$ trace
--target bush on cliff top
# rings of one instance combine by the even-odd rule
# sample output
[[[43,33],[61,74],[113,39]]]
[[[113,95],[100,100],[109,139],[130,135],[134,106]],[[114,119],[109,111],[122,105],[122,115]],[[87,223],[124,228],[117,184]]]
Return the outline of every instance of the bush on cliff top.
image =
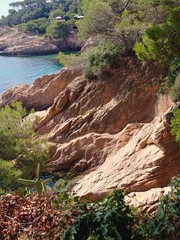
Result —
[[[179,19],[180,13],[180,6],[177,5],[170,7],[168,7],[167,11],[166,9],[167,15],[166,19],[163,24],[159,25],[155,24],[152,25],[146,29],[144,34],[142,37],[142,42],[137,42],[134,48],[136,54],[140,60],[145,61],[154,60],[164,65],[169,66],[170,66],[172,62],[174,59],[179,57],[180,53],[180,23]]]
[[[77,240],[79,239],[84,240],[91,239],[95,240],[110,239],[131,239],[132,235],[133,228],[132,227],[135,223],[134,215],[131,210],[129,206],[125,204],[124,197],[124,192],[119,190],[113,192],[108,196],[101,201],[92,204],[88,203],[84,203],[79,204],[79,214],[75,220],[75,221],[71,226],[67,226],[65,230],[60,233],[59,236],[61,240],[73,239]]]
[[[51,39],[62,39],[69,33],[70,27],[69,29],[69,24],[65,21],[54,21],[52,22],[48,25],[48,26],[46,30],[46,37],[50,38]]]
[[[47,31],[46,30],[48,22],[46,18],[40,18],[38,19],[33,20],[26,22],[28,23],[23,23],[18,26],[18,30],[19,30],[25,33],[30,33],[43,34]]]
[[[125,50],[123,44],[118,44],[110,40],[106,40],[106,41],[101,42],[98,46],[91,50],[88,56],[87,63],[84,70],[85,77],[86,77],[90,80],[104,75],[108,75],[112,70],[114,68],[118,65],[120,57]]]

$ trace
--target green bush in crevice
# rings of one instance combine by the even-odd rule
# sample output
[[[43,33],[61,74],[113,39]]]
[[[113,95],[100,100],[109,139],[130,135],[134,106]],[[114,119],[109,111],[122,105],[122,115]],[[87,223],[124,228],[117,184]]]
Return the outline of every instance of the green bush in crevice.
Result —
[[[85,77],[89,79],[90,80],[97,78],[106,74],[109,74],[113,68],[115,68],[118,64],[119,60],[122,55],[122,54],[124,51],[123,45],[121,45],[115,42],[113,42],[110,40],[105,40],[96,47],[92,49],[93,50],[89,53],[87,62],[86,66],[84,70]]]

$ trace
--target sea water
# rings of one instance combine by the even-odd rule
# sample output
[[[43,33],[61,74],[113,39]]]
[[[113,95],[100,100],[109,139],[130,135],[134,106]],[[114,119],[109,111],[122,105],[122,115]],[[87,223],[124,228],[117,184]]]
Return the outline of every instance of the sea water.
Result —
[[[63,66],[64,65],[60,65],[58,61],[54,59],[55,55],[47,55],[49,56],[18,57],[4,56],[0,56],[0,94],[1,94],[8,89],[20,84],[31,84],[35,79],[39,77],[47,74],[51,74],[59,71]]]

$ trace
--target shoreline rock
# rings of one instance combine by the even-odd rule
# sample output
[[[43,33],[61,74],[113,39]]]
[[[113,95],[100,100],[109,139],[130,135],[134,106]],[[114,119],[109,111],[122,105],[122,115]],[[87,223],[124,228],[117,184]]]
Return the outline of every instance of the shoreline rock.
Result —
[[[17,28],[2,28],[1,26],[0,31],[0,55],[3,56],[22,56],[43,55],[56,54],[60,51],[76,50],[80,50],[81,49],[81,45],[82,44],[78,43],[77,36],[77,32],[75,31],[71,31],[68,36],[64,39],[56,41],[49,40],[44,37],[45,36],[32,34],[27,34],[20,32],[19,32]]]

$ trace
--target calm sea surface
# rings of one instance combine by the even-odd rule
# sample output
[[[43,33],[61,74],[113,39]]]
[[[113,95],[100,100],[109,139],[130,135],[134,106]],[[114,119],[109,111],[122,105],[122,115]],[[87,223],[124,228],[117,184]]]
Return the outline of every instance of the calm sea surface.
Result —
[[[0,94],[6,90],[14,86],[24,83],[30,84],[37,78],[44,75],[54,73],[60,70],[63,66],[58,63],[58,61],[54,60],[53,59],[54,55],[50,55],[48,56],[26,57],[18,57],[0,56]]]

